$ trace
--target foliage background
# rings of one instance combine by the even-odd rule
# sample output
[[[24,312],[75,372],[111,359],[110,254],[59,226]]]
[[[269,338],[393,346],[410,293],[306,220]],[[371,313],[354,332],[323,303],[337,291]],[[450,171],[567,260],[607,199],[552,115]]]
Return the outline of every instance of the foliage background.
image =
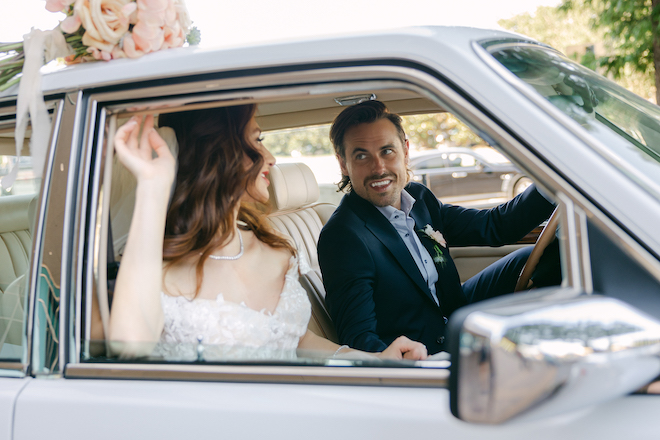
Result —
[[[576,0],[565,1],[561,7],[539,7],[534,15],[526,13],[498,21],[499,25],[508,30],[526,35],[552,46],[566,54],[571,53],[574,46],[597,46],[600,42],[604,48],[604,54],[589,52],[584,56],[573,58],[584,65],[614,80],[622,86],[648,100],[656,103],[655,70],[649,58],[652,44],[651,39],[653,35],[651,28],[650,12],[651,0],[627,0],[605,1]],[[631,50],[630,45],[637,47],[637,52]],[[645,59],[641,54],[647,54]]]
[[[471,147],[485,143],[465,125],[451,114],[447,113],[403,116],[403,125],[413,150],[421,150],[434,149],[440,146],[450,146]],[[333,148],[329,138],[330,125],[321,125],[266,133],[264,142],[273,155],[298,157],[302,156],[334,154]]]

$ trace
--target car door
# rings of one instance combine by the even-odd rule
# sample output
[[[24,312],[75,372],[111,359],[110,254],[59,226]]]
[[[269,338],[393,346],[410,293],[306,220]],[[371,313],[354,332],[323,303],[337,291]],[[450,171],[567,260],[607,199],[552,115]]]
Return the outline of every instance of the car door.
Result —
[[[448,169],[447,158],[445,153],[437,153],[434,157],[419,161],[415,166],[415,173],[417,177],[421,179],[421,183],[425,185],[440,199],[452,195],[452,189],[453,185],[451,173]]]
[[[447,359],[418,363],[373,364],[366,360],[305,358],[294,362],[207,360],[202,342],[187,347],[193,358],[168,359],[158,358],[120,359],[113,355],[104,336],[110,307],[108,293],[109,266],[119,250],[111,233],[118,231],[112,210],[114,164],[109,139],[117,126],[131,114],[247,102],[305,102],[310,95],[345,95],[363,90],[402,88],[451,110],[492,138],[529,169],[563,210],[562,264],[570,270],[558,292],[567,296],[589,284],[587,231],[586,218],[599,211],[566,186],[563,178],[537,158],[522,160],[526,146],[458,92],[456,86],[421,69],[388,64],[359,63],[354,60],[340,67],[335,60],[327,66],[296,64],[247,72],[238,68],[196,76],[122,84],[67,95],[50,177],[51,207],[43,218],[43,242],[40,248],[39,283],[33,294],[40,307],[33,326],[32,378],[19,396],[14,411],[13,438],[19,440],[43,437],[68,438],[214,438],[218,437],[355,438],[373,437],[396,438],[413,435],[490,439],[613,437],[655,438],[658,433],[648,417],[660,409],[660,401],[652,396],[633,395],[563,415],[493,427],[462,422],[450,414]],[[263,51],[241,51],[239,64],[263,58]],[[590,224],[597,231],[610,231],[611,222],[596,219]],[[659,283],[636,258],[630,262],[647,276],[648,283]],[[610,251],[621,248],[619,243],[606,234]],[[579,140],[569,136],[564,140],[579,146]],[[230,55],[219,53],[217,62]],[[299,56],[298,46],[290,49]],[[605,241],[594,238],[594,245]]]
[[[491,167],[483,163],[479,158],[472,154],[462,152],[460,153],[450,153],[447,158],[448,164],[448,172],[451,176],[451,190],[450,195],[458,199],[462,198],[466,200],[478,198],[491,198],[501,196],[501,189],[502,181],[499,173],[495,173]]]

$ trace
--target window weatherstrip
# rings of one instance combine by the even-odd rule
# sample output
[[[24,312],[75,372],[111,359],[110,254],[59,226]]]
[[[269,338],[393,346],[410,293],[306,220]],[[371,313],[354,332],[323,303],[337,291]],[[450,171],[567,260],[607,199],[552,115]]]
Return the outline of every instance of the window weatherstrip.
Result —
[[[156,364],[67,364],[64,375],[69,378],[100,379],[176,380],[198,381],[241,382],[318,384],[329,385],[393,386],[448,388],[449,371],[447,368],[382,368],[360,367],[349,368],[341,367],[268,366],[234,365],[190,365],[172,364],[168,365]]]

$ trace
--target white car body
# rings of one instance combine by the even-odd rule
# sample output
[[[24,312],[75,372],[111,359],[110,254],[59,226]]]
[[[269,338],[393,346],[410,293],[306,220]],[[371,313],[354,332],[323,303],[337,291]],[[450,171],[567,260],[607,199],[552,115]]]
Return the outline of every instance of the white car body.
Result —
[[[657,439],[660,434],[656,414],[660,413],[660,396],[632,394],[592,404],[566,414],[534,417],[523,416],[497,426],[464,422],[451,414],[447,369],[428,369],[397,380],[390,368],[364,367],[357,373],[331,373],[343,367],[177,365],[85,363],[81,357],[85,341],[80,298],[93,284],[92,270],[86,265],[92,232],[84,233],[85,213],[96,189],[78,184],[89,180],[95,157],[85,153],[92,142],[88,125],[95,106],[105,104],[115,92],[119,101],[131,100],[128,85],[146,102],[166,89],[219,91],[229,97],[252,96],[265,107],[278,96],[269,87],[280,86],[292,97],[297,89],[306,94],[305,84],[338,81],[405,81],[453,102],[456,109],[476,107],[493,121],[481,121],[501,137],[495,140],[547,191],[571,207],[574,218],[590,218],[615,231],[634,263],[647,270],[658,285],[660,245],[660,201],[656,192],[640,189],[638,183],[618,171],[598,150],[588,147],[578,125],[552,107],[529,98],[524,85],[516,85],[514,77],[483,58],[478,42],[486,40],[525,40],[519,36],[497,31],[450,28],[421,28],[221,49],[184,48],[161,51],[139,59],[81,64],[43,76],[43,92],[48,101],[62,99],[62,122],[74,110],[73,126],[61,126],[59,136],[69,129],[71,155],[51,155],[45,185],[68,184],[54,191],[41,199],[37,227],[45,236],[55,211],[60,211],[61,247],[48,247],[48,240],[36,240],[34,250],[41,255],[51,252],[58,256],[62,305],[59,314],[57,367],[47,370],[37,338],[45,324],[35,311],[29,313],[25,338],[36,338],[25,347],[24,359],[18,364],[0,360],[0,440],[119,438],[161,439],[206,438],[358,438],[559,439]],[[570,273],[564,277],[568,286],[590,291],[589,273]],[[13,108],[16,88],[0,95],[0,106]],[[525,152],[506,145],[512,137],[531,147]],[[32,285],[30,307],[38,303],[38,290]],[[39,266],[32,262],[29,279],[37,279]],[[69,96],[77,106],[67,108]],[[581,261],[579,252],[569,262]]]

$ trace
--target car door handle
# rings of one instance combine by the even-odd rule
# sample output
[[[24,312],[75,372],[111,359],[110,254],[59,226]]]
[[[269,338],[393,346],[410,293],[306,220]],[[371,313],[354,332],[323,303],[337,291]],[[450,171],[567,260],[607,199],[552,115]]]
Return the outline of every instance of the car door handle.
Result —
[[[453,178],[463,178],[467,176],[469,174],[466,172],[453,172],[452,175]]]

